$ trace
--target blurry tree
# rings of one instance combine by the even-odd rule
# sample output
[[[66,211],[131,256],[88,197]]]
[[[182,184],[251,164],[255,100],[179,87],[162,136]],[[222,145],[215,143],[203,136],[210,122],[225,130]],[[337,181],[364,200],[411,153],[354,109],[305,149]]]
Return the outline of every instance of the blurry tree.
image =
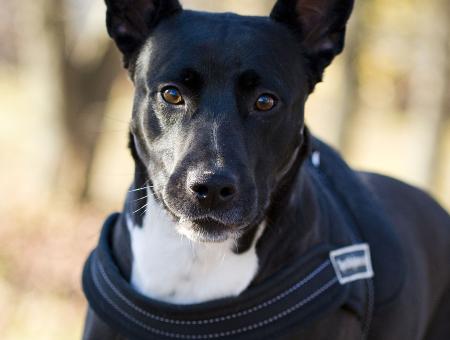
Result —
[[[83,38],[83,22],[76,22],[77,28],[71,31],[69,26],[73,8],[70,2],[59,0],[38,0],[31,2],[21,0],[24,28],[27,32],[22,35],[23,40],[19,50],[22,55],[23,69],[27,76],[34,73],[34,88],[40,85],[43,97],[50,101],[46,103],[44,110],[48,112],[48,119],[59,123],[59,131],[54,137],[59,150],[54,150],[54,157],[59,158],[57,169],[50,170],[54,175],[51,179],[54,188],[59,194],[62,190],[79,201],[87,198],[90,175],[94,152],[113,81],[120,69],[117,54],[111,43],[100,44],[93,42],[84,42],[83,48],[88,51],[95,50],[95,58],[83,58],[81,54],[76,52],[73,44]],[[104,39],[108,38],[104,33]],[[43,80],[39,83],[39,77]]]
[[[437,126],[437,131],[434,140],[433,152],[429,167],[429,171],[431,174],[431,185],[436,191],[440,188],[446,177],[445,170],[445,162],[449,160],[445,158],[446,146],[446,139],[450,137],[450,70],[450,1],[446,0],[441,1],[442,10],[444,14],[443,21],[443,44],[442,57],[444,60],[442,73],[444,78],[441,102],[441,106]]]
[[[94,154],[112,86],[120,68],[120,64],[117,52],[112,43],[92,45],[92,41],[84,44],[83,49],[96,49],[97,58],[81,58],[80,54],[70,52],[76,51],[68,43],[69,31],[67,27],[67,20],[60,20],[55,22],[54,32],[65,32],[65,34],[58,34],[58,50],[62,66],[61,71],[63,97],[65,98],[62,109],[63,125],[65,132],[65,142],[67,147],[62,154],[63,161],[60,166],[56,183],[72,183],[71,192],[80,200],[86,199],[88,195]],[[67,19],[70,9],[69,2],[58,0],[51,0],[55,11],[51,17],[57,17],[57,12],[66,13]],[[71,32],[73,41],[79,41],[83,31],[81,26]],[[103,37],[107,39],[106,32]]]
[[[357,115],[359,111],[360,102],[359,87],[360,84],[358,68],[359,54],[361,52],[362,42],[366,32],[366,20],[365,12],[373,1],[366,0],[366,1],[356,3],[347,31],[345,48],[342,59],[342,85],[340,97],[339,116],[338,126],[336,128],[337,132],[337,143],[344,152],[348,150],[352,141],[352,132],[357,121]]]
[[[200,0],[181,0],[184,7],[203,11],[226,12],[236,12],[241,14],[254,15],[260,15],[267,16],[270,12],[276,0],[230,0],[222,1]]]
[[[14,65],[17,61],[17,48],[16,43],[17,29],[14,24],[15,24],[15,15],[14,17],[15,9],[14,2],[11,0],[2,0],[2,10],[0,10],[0,41],[8,43],[0,43],[0,65]]]
[[[417,142],[418,149],[416,163],[417,169],[421,174],[424,184],[429,185],[436,184],[439,170],[441,166],[438,164],[442,150],[441,146],[445,145],[444,141],[447,131],[445,122],[449,114],[447,105],[450,95],[449,74],[450,62],[449,54],[450,26],[450,5],[448,0],[437,0],[433,1],[415,1],[417,17],[415,37],[413,56],[413,64],[410,75],[409,102],[409,112],[414,121],[414,131]]]

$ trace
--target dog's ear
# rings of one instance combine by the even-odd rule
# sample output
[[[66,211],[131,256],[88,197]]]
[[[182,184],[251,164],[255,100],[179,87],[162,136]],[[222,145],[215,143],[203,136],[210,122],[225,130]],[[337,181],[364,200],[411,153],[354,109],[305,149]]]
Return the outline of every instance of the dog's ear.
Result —
[[[316,81],[320,81],[324,68],[330,64],[334,57],[343,50],[344,44],[346,24],[352,11],[354,0],[278,0],[271,13],[271,18],[276,21],[287,25],[297,33],[307,51],[308,56],[317,72]]]
[[[124,58],[125,67],[128,67],[129,59],[142,45],[153,29],[160,20],[181,10],[181,6],[178,0],[105,0],[107,8],[106,24],[109,35],[116,43]]]

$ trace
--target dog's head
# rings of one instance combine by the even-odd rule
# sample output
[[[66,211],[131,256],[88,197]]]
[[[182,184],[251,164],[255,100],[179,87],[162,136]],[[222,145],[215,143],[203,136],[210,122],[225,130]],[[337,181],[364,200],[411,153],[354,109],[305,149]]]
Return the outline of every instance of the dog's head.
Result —
[[[213,14],[182,10],[177,0],[107,0],[107,30],[123,54],[124,60],[136,88],[131,128],[131,137],[135,156],[152,185],[154,194],[171,215],[178,220],[179,231],[192,239],[203,241],[220,241],[237,236],[247,228],[258,223],[269,205],[272,193],[297,156],[302,139],[305,100],[321,77],[325,68],[342,49],[344,44],[345,26],[351,12],[353,0],[278,0],[270,17],[247,17],[230,14]]]

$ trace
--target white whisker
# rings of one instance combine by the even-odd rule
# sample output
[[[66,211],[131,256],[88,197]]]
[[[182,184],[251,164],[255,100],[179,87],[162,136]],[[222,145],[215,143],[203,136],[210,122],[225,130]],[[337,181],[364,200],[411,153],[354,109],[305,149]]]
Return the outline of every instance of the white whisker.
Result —
[[[140,211],[141,211],[147,207],[147,204],[145,204],[145,205],[133,212],[133,214],[135,214]]]
[[[144,187],[135,189],[129,191],[130,193],[133,192],[142,191],[147,189],[147,187]]]
[[[155,186],[151,185],[147,185],[149,184],[149,180],[147,180],[146,182],[145,180],[144,186],[139,188],[133,189],[129,191],[130,193],[133,192],[141,191],[146,190],[150,188],[152,188]]]
[[[146,196],[133,200],[135,202],[143,200],[149,197],[147,196],[149,195],[144,195]]]

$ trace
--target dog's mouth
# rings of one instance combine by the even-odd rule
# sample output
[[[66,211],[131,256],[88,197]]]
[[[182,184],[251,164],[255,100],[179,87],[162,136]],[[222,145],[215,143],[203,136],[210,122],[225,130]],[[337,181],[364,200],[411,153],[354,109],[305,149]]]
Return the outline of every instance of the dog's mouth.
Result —
[[[220,243],[230,239],[235,240],[239,239],[239,238],[250,224],[243,221],[233,223],[230,221],[225,222],[223,219],[210,215],[196,216],[180,216],[176,213],[164,202],[164,206],[167,211],[177,223],[176,225],[176,229],[178,233],[186,237],[192,241],[199,242]]]
[[[237,241],[253,223],[259,215],[256,202],[244,204],[237,204],[228,208],[211,210],[207,209],[201,209],[197,206],[191,206],[189,201],[187,202],[181,199],[179,202],[173,203],[179,197],[175,197],[168,195],[164,191],[160,195],[156,195],[159,199],[166,211],[172,218],[176,224],[176,232],[192,241],[208,243],[217,243],[224,242],[228,240]],[[181,201],[185,204],[180,204]]]
[[[216,243],[223,242],[229,239],[237,239],[241,233],[240,228],[234,225],[229,225],[211,217],[204,217],[190,220],[182,218],[179,221],[177,225],[177,231],[192,241],[201,242],[207,242]]]

